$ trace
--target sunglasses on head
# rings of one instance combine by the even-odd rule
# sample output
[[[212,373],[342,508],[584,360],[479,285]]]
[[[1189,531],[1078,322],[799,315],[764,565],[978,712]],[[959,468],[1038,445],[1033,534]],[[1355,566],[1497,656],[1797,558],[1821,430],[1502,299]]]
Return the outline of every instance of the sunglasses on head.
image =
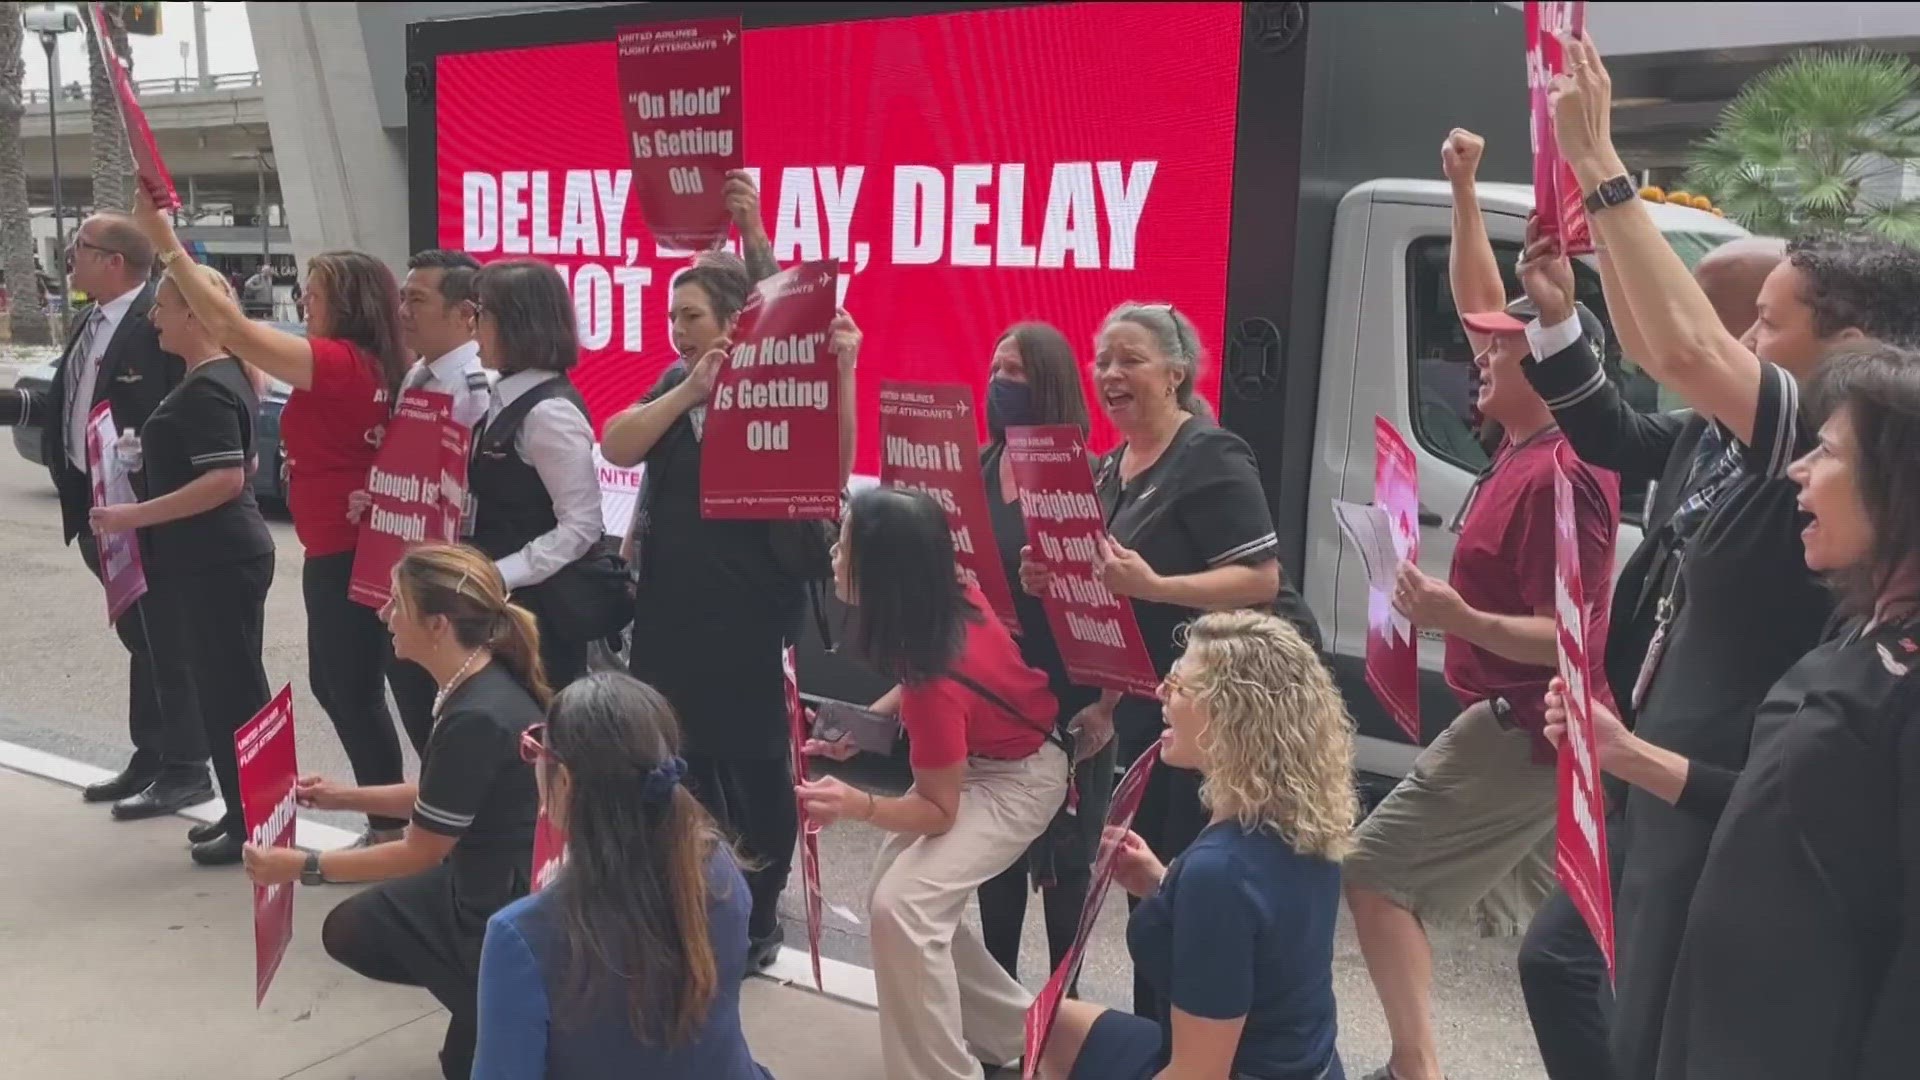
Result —
[[[531,725],[521,735],[519,745],[521,758],[527,763],[535,764],[551,758],[544,744],[547,724],[543,722]]]

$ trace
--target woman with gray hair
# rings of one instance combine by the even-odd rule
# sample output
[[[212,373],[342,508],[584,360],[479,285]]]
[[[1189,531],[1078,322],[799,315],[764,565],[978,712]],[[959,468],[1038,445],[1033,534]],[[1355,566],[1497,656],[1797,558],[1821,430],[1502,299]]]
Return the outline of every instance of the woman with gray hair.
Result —
[[[1310,642],[1319,643],[1313,618],[1279,566],[1277,538],[1252,452],[1240,437],[1216,425],[1195,386],[1203,354],[1194,325],[1171,304],[1126,302],[1110,312],[1097,335],[1094,380],[1097,399],[1124,442],[1095,464],[1096,485],[1108,526],[1096,564],[1107,589],[1130,598],[1155,670],[1164,677],[1180,654],[1177,631],[1203,612],[1249,608],[1275,612],[1292,620]],[[1136,828],[1162,862],[1177,857],[1208,823],[1199,794],[1200,775],[1183,767],[1155,769],[1137,815]],[[1085,754],[1117,733],[1122,761],[1131,761],[1158,737],[1162,726],[1160,702],[1107,691],[1073,721]],[[1045,595],[1050,572],[1029,547],[1022,550],[1021,586],[1032,595]],[[1135,1011],[1157,1016],[1158,995],[1136,975]]]

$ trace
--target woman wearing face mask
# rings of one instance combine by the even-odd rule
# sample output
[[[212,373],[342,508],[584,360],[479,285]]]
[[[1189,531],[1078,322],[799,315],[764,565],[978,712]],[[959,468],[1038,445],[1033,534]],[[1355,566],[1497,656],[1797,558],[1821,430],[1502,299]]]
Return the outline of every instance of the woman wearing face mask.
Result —
[[[172,280],[161,281],[150,312],[163,350],[187,359],[188,377],[167,395],[142,427],[135,449],[147,499],[134,505],[94,507],[90,522],[95,533],[138,528],[143,534],[150,587],[149,636],[159,664],[182,664],[189,672],[200,703],[201,721],[225,806],[221,820],[188,831],[198,862],[237,862],[245,831],[233,734],[269,702],[271,692],[262,659],[265,601],[274,576],[274,545],[247,480],[254,461],[254,421],[259,406],[251,374],[244,364],[222,350],[204,324],[195,318]],[[189,272],[230,298],[225,276],[198,265]]]
[[[1059,965],[1075,936],[1113,785],[1116,749],[1112,739],[1095,733],[1076,741],[1076,754],[1084,757],[1074,772],[1078,801],[1063,837],[1060,818],[1028,855],[978,890],[982,927],[988,950],[1015,978],[1030,883],[1041,890],[1051,970]],[[1004,452],[1007,427],[1056,423],[1076,426],[1086,438],[1088,415],[1077,362],[1067,338],[1049,324],[1028,321],[1010,328],[996,344],[987,393],[987,417],[991,442],[983,451],[981,464],[996,541],[1009,582],[1016,580],[1026,535],[1011,465]],[[1059,704],[1055,724],[1064,732],[1082,710],[1097,703],[1100,691],[1071,683],[1040,600],[1016,589],[1013,597],[1020,623],[1019,651],[1028,666],[1047,674],[1049,687]],[[1062,847],[1059,838],[1075,841],[1072,847]]]
[[[749,901],[745,879],[708,813],[680,784],[686,764],[676,755],[680,734],[671,707],[655,690],[623,674],[596,672],[557,695],[544,722],[521,736],[522,756],[532,761],[548,818],[568,836],[568,859],[553,884],[503,909],[490,920],[481,962],[479,1039],[473,1080],[593,1080],[613,1076],[645,1076],[654,1080],[771,1080],[753,1059],[741,1028],[740,987],[746,964]]]
[[[629,670],[668,698],[683,723],[689,787],[741,847],[751,867],[748,878],[753,897],[751,967],[757,971],[773,963],[783,939],[777,904],[790,870],[798,827],[792,792],[790,739],[781,656],[804,614],[804,583],[776,557],[773,534],[783,523],[705,519],[700,511],[700,471],[706,404],[753,284],[745,263],[724,251],[703,254],[674,280],[671,295],[672,337],[680,357],[640,403],[611,420],[603,431],[602,454],[615,466],[647,465],[629,543],[638,581]],[[843,311],[833,325],[831,347],[840,364],[842,483],[851,467],[855,413],[851,406],[860,331]]]
[[[246,846],[247,873],[257,885],[379,882],[337,905],[324,922],[321,941],[330,957],[369,979],[426,988],[451,1016],[440,1059],[446,1080],[465,1080],[471,1075],[476,1035],[478,971],[488,918],[528,891],[538,799],[534,778],[518,747],[522,733],[537,721],[551,696],[541,671],[537,628],[532,614],[512,604],[493,561],[473,548],[424,544],[410,550],[394,571],[392,599],[385,611],[396,657],[420,664],[436,681],[435,726],[423,756],[419,781],[375,787],[340,785],[313,775],[299,779],[294,794],[304,807],[412,817],[402,841],[323,853]]]
[[[1184,853],[1166,867],[1138,834],[1126,833],[1116,854],[1116,880],[1141,902],[1129,920],[1126,942],[1135,967],[1169,1006],[1150,1019],[1071,1000],[1063,1003],[1041,1058],[1041,1074],[1056,1080],[1145,1080],[1149,1077],[1231,1077],[1249,1080],[1339,1080],[1344,1074],[1336,1049],[1336,1008],[1332,985],[1333,938],[1340,898],[1338,861],[1348,849],[1358,808],[1351,782],[1353,725],[1315,649],[1288,622],[1271,615],[1244,611],[1207,614],[1189,625],[1186,650],[1160,688],[1167,728],[1161,740],[1165,764],[1199,772],[1209,823]]]
[[[829,777],[799,787],[809,819],[828,827],[842,818],[866,822],[890,834],[875,865],[869,907],[883,1059],[888,1080],[979,1080],[982,1056],[993,1066],[1016,1061],[1023,1052],[1024,1013],[1032,997],[986,950],[982,939],[963,918],[968,896],[1016,862],[1045,828],[1066,796],[1068,762],[1052,723],[1058,709],[1042,674],[1028,666],[978,590],[959,580],[948,519],[938,504],[923,492],[874,487],[852,498],[834,552],[835,589],[856,614],[850,643],[876,670],[902,684],[900,715],[911,745],[912,788],[902,797],[882,797]],[[809,743],[807,752],[844,761],[855,752],[851,743]]]
[[[1920,1003],[1920,673],[1920,354],[1872,343],[1828,358],[1808,388],[1815,412],[1827,414],[1816,447],[1788,470],[1800,491],[1806,564],[1837,585],[1847,622],[1778,680],[1755,714],[1750,755],[1738,773],[1677,754],[1628,733],[1611,711],[1592,708],[1600,767],[1668,804],[1720,819],[1689,912],[1666,1009],[1657,1072],[1659,1080],[1783,1080],[1815,1076],[1883,1080],[1912,1076],[1920,1047],[1913,1018]],[[1564,686],[1557,681],[1548,701],[1549,734],[1557,738],[1565,726]]]
[[[1276,535],[1252,452],[1238,436],[1215,425],[1194,387],[1202,354],[1195,328],[1173,305],[1128,302],[1110,312],[1096,339],[1095,388],[1102,406],[1125,441],[1096,466],[1096,486],[1109,527],[1098,564],[1105,585],[1117,595],[1130,597],[1150,658],[1163,677],[1179,656],[1178,627],[1205,611],[1241,608],[1276,610],[1296,623],[1312,643],[1319,640],[1311,616],[1280,568]],[[1178,767],[1155,769],[1136,818],[1136,828],[1163,862],[1174,859],[1208,823],[1196,772]],[[1162,725],[1160,702],[1106,691],[1077,721],[1083,738],[1117,730],[1120,762],[1132,761],[1157,737]],[[1051,572],[1029,547],[1022,551],[1021,585],[1030,596],[1044,596]],[[1159,1002],[1136,973],[1135,1009],[1143,1015],[1158,1015]]]

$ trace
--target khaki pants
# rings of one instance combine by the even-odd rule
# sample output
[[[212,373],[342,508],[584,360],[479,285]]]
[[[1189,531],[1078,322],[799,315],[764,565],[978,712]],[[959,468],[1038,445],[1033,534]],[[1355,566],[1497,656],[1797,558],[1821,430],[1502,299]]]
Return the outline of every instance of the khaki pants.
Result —
[[[1001,1064],[1017,1061],[1024,1049],[1024,1014],[1033,997],[991,957],[978,931],[963,919],[968,902],[979,886],[1007,869],[1045,829],[1066,796],[1067,756],[1050,742],[1019,762],[970,758],[953,827],[938,837],[895,835],[885,845],[877,858],[870,890],[870,927],[885,1074],[888,1080],[979,1080],[981,1059]]]

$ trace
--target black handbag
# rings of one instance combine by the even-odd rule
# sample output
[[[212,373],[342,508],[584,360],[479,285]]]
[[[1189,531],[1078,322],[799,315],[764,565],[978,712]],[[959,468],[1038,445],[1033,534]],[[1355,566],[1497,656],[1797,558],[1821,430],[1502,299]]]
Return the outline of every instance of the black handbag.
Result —
[[[549,632],[569,642],[590,643],[616,636],[632,623],[635,611],[634,581],[619,553],[619,540],[604,535],[584,556],[555,573],[550,579],[523,591],[534,591],[548,621]]]

